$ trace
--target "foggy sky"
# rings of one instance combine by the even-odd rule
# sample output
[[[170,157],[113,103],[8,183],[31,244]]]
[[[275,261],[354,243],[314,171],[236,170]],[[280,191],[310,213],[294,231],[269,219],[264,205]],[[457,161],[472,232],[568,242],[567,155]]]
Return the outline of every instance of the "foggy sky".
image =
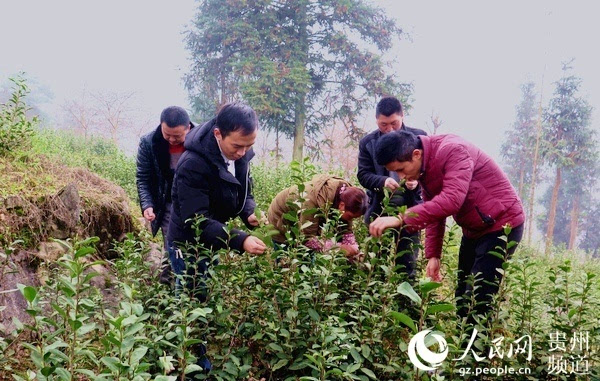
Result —
[[[430,113],[435,112],[444,122],[439,133],[455,133],[476,144],[498,159],[505,131],[515,119],[515,107],[520,98],[520,84],[528,80],[534,81],[538,89],[544,76],[543,93],[545,101],[551,97],[554,83],[561,75],[561,62],[574,58],[574,73],[583,79],[583,93],[595,109],[600,102],[600,61],[594,38],[600,35],[600,25],[595,18],[599,7],[592,2],[522,1],[485,2],[475,1],[446,2],[442,1],[418,2],[382,0],[373,3],[384,8],[411,37],[400,42],[388,57],[394,60],[394,69],[400,80],[413,83],[415,90],[410,114],[405,117],[408,125],[428,130]],[[77,97],[84,87],[89,91],[100,90],[135,91],[138,100],[137,107],[157,124],[160,112],[164,107],[174,104],[189,106],[181,78],[188,68],[188,54],[184,46],[182,34],[194,15],[195,4],[190,0],[172,2],[120,1],[85,2],[59,0],[51,2],[33,1],[5,2],[0,3],[0,81],[19,71],[24,71],[53,94],[53,99],[42,108],[56,119],[65,100]],[[374,115],[368,115],[363,127],[367,130],[374,129]],[[598,110],[594,109],[592,124],[598,129]]]

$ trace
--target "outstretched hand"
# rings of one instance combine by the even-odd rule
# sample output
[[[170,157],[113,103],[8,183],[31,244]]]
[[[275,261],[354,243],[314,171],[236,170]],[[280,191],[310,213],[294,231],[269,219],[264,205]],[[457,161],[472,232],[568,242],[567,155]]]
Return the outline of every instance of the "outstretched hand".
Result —
[[[402,220],[398,217],[388,216],[386,217],[379,217],[372,222],[369,226],[369,231],[370,235],[375,237],[379,237],[383,234],[386,229],[391,228],[400,228],[402,224]]]
[[[430,258],[426,267],[426,274],[432,281],[436,282],[440,282],[442,281],[442,277],[440,273],[440,258],[438,258],[432,257],[434,258]]]
[[[255,214],[254,213],[250,215],[247,220],[250,225],[255,227],[259,225],[259,221]]]
[[[385,187],[392,191],[394,191],[399,187],[399,183],[394,179],[390,177],[389,177],[385,180],[384,187]]]
[[[247,252],[254,255],[258,255],[263,254],[266,249],[266,245],[263,241],[258,238],[254,236],[249,236],[244,240],[243,245],[243,249]]]

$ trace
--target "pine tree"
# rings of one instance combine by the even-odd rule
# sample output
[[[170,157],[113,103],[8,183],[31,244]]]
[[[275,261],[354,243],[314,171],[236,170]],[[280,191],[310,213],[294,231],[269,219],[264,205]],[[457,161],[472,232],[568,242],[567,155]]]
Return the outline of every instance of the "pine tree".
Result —
[[[546,121],[544,140],[546,144],[545,149],[545,154],[549,162],[555,168],[555,175],[548,212],[548,220],[546,232],[546,252],[553,241],[560,187],[563,183],[563,171],[573,168],[585,162],[593,155],[595,141],[590,126],[591,108],[587,101],[578,94],[582,79],[569,73],[571,68],[568,64],[563,64],[563,77],[557,82],[553,97],[550,101],[545,117]]]
[[[533,82],[527,82],[521,86],[522,98],[518,106],[516,107],[517,117],[510,130],[506,134],[506,139],[501,148],[503,157],[506,163],[506,172],[517,191],[522,201],[528,203],[529,186],[532,180],[533,162],[536,134],[537,105],[536,101],[535,86]]]
[[[383,10],[374,7],[361,0],[330,0],[320,1],[298,0],[249,0],[245,1],[201,0],[199,5],[193,28],[189,30],[186,40],[193,59],[192,71],[186,76],[186,83],[195,110],[203,117],[211,116],[219,105],[234,99],[243,99],[256,109],[264,126],[294,139],[293,159],[302,158],[305,134],[315,134],[324,126],[336,120],[343,122],[354,139],[359,137],[360,131],[355,120],[364,109],[373,106],[377,96],[388,94],[405,99],[410,95],[411,86],[399,83],[395,77],[387,73],[385,63],[379,54],[391,49],[393,41],[403,34]]]

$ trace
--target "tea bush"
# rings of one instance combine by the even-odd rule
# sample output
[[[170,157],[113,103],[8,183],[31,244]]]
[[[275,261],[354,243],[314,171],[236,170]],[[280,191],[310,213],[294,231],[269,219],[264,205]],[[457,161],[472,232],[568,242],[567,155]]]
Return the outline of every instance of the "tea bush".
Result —
[[[572,255],[544,257],[529,248],[521,246],[501,270],[506,275],[488,316],[477,316],[477,333],[457,321],[454,297],[460,231],[450,224],[443,248],[444,280],[440,284],[423,279],[411,283],[395,265],[396,247],[392,233],[377,239],[369,237],[364,226],[357,221],[355,228],[365,262],[353,265],[336,249],[322,253],[310,251],[303,245],[297,212],[288,214],[292,226],[287,244],[270,248],[264,256],[237,255],[227,250],[212,252],[197,244],[192,252],[196,259],[207,257],[214,261],[206,284],[207,302],[160,284],[151,274],[146,257],[149,250],[149,236],[131,236],[114,247],[119,257],[111,265],[117,280],[115,286],[117,303],[110,301],[90,283],[96,277],[92,270],[94,238],[75,243],[55,268],[55,275],[42,287],[20,286],[32,321],[19,324],[17,331],[0,340],[0,372],[17,380],[183,380],[195,375],[197,379],[232,380],[422,380],[493,379],[497,377],[465,375],[464,368],[491,367],[529,367],[531,375],[504,375],[506,380],[591,380],[600,378],[597,340],[600,334],[600,300],[599,263]],[[279,172],[267,167],[253,167],[257,203],[264,208],[272,196],[289,184],[301,184],[318,170],[305,161]],[[416,333],[429,328],[445,338],[450,355],[436,371],[424,372],[413,366],[408,355],[408,343]],[[586,358],[587,374],[556,373],[551,364],[560,355]],[[559,342],[567,346],[579,332],[590,335],[587,351],[560,352],[556,347]],[[528,361],[522,353],[507,355],[510,344],[529,334],[533,357]],[[201,373],[197,363],[203,352],[204,344],[214,368],[209,375]],[[337,219],[333,217],[323,228],[323,238],[334,238]],[[270,229],[262,227],[255,234],[267,237]],[[510,243],[496,249],[496,255],[503,255]],[[435,352],[442,349],[435,341],[428,347]],[[419,271],[422,276],[425,262],[419,260]],[[28,361],[22,361],[23,348],[27,350]],[[473,352],[464,353],[471,339]]]
[[[31,138],[34,133],[34,127],[37,122],[37,117],[29,118],[26,113],[29,109],[24,100],[29,91],[25,81],[22,76],[8,79],[13,83],[12,94],[6,103],[0,105],[0,156],[6,156],[14,153],[20,150],[27,150],[31,143]]]

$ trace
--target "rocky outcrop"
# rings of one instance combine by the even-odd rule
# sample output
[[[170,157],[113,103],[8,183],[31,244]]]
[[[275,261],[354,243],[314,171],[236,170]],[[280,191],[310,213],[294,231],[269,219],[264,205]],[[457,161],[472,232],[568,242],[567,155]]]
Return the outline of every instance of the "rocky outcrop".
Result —
[[[68,244],[62,241],[73,240],[94,236],[99,237],[95,259],[112,259],[118,254],[110,248],[113,242],[122,239],[128,232],[137,232],[140,227],[131,211],[131,202],[122,188],[82,168],[71,168],[55,165],[52,171],[60,175],[56,181],[63,181],[51,191],[42,187],[18,194],[0,197],[0,336],[9,332],[14,328],[13,317],[27,322],[26,303],[18,290],[17,284],[36,286],[43,285],[48,278],[51,270],[57,266],[57,261],[68,251]],[[115,284],[109,267],[95,266],[93,270],[101,275],[94,279],[94,286],[100,289],[105,289],[107,284]]]

